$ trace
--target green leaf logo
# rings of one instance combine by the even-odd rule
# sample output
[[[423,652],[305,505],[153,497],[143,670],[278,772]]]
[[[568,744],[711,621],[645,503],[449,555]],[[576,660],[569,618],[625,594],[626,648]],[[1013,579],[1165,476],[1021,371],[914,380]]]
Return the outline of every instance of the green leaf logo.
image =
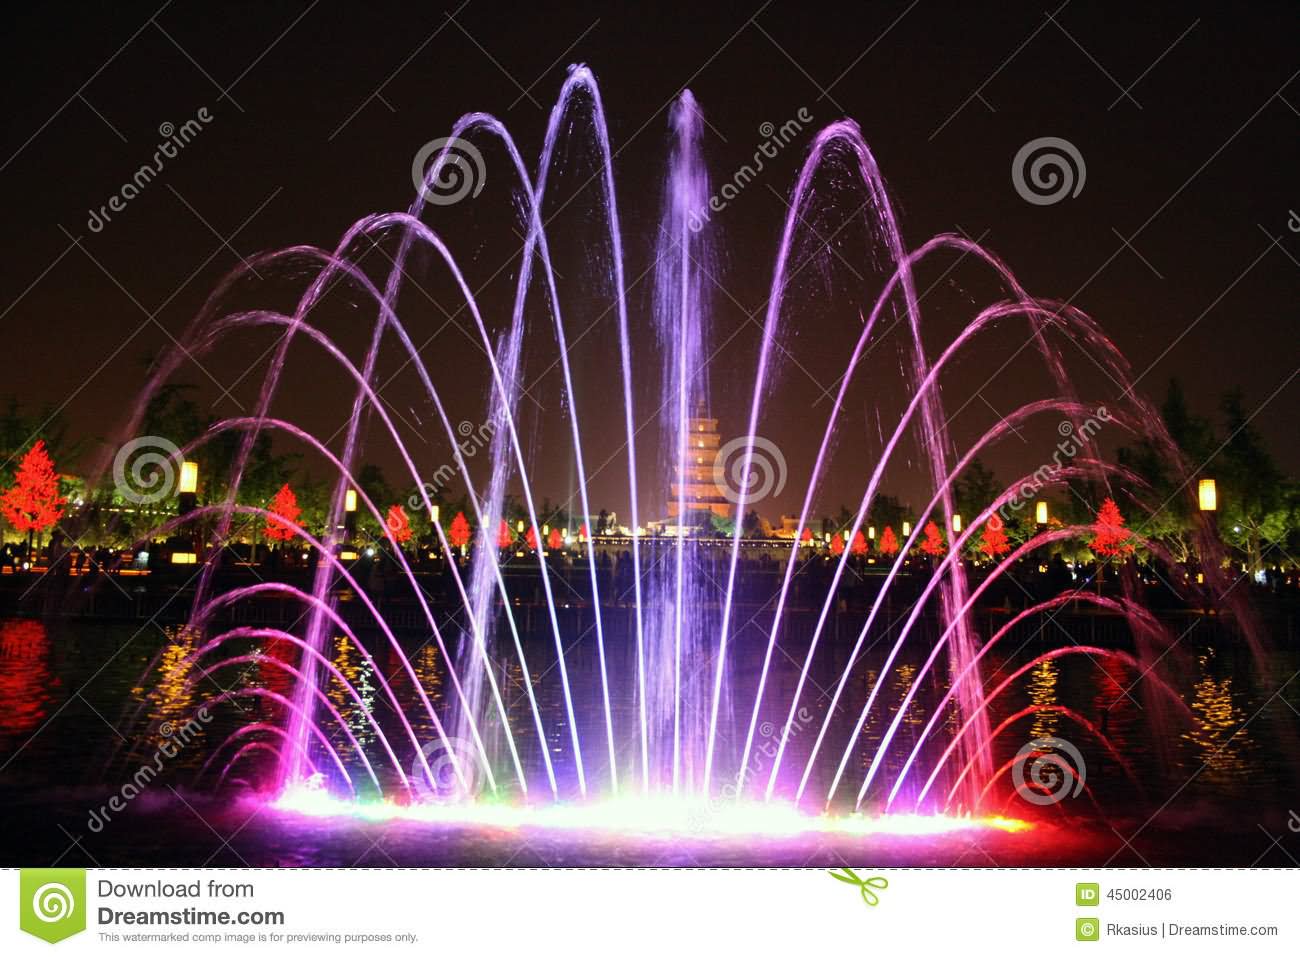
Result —
[[[57,943],[86,929],[86,870],[70,868],[48,868],[44,869],[23,869],[20,874],[19,913],[19,929],[51,943]]]

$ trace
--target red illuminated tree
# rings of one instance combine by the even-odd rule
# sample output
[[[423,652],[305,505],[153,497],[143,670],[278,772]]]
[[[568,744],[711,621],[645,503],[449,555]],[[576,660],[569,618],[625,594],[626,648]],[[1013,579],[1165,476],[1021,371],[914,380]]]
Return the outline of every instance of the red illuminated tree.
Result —
[[[854,536],[850,548],[852,556],[861,556],[867,554],[869,546],[866,538],[860,529]]]
[[[538,546],[538,537],[536,528],[530,526],[525,535],[525,542],[528,548],[532,550],[537,550]]]
[[[900,547],[894,532],[890,526],[885,526],[878,547],[879,551],[885,555],[896,555]]]
[[[472,535],[472,531],[463,511],[457,513],[450,524],[448,531],[448,540],[451,547],[461,548],[468,544]]]
[[[978,550],[990,559],[1008,552],[1010,547],[1002,519],[996,514],[989,519],[984,528]]]
[[[389,510],[387,515],[386,524],[394,540],[399,544],[404,544],[412,538],[412,532],[408,517],[401,505],[394,504]]]
[[[925,554],[935,557],[943,555],[946,550],[946,546],[942,533],[934,521],[929,521],[924,528],[925,539],[920,547]]]
[[[830,544],[830,550],[831,554],[838,557],[844,552],[845,545],[842,533],[836,532],[832,538]]]
[[[558,528],[552,528],[547,539],[547,548],[551,551],[560,551],[563,547],[564,543],[563,536]]]
[[[297,499],[289,484],[285,483],[274,496],[268,510],[275,514],[266,517],[265,534],[267,538],[276,541],[287,541],[293,538],[295,534],[294,530],[283,522],[276,519],[281,518],[290,523],[297,523],[301,510],[297,503]]]
[[[507,522],[503,518],[499,525],[497,539],[497,544],[498,548],[503,549],[511,547],[514,541],[514,536]]]
[[[59,494],[58,477],[43,441],[38,439],[23,457],[16,474],[14,485],[5,491],[0,501],[4,516],[17,531],[29,533],[29,546],[32,533],[43,532],[54,525],[64,514],[63,506],[67,500]]]
[[[1090,549],[1100,557],[1117,557],[1132,553],[1135,547],[1130,540],[1132,533],[1124,527],[1124,519],[1114,500],[1107,496],[1098,512],[1094,528],[1095,536],[1089,543]]]
[[[805,527],[801,534],[800,540],[802,545],[809,546],[813,545],[813,534],[810,528]]]
[[[587,525],[584,523],[581,524],[578,533],[580,541],[587,541],[590,537]]]

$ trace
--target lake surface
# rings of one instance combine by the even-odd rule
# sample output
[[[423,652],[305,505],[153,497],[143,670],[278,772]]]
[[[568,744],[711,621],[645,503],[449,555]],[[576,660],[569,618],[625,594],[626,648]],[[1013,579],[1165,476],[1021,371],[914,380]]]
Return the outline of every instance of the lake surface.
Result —
[[[263,792],[274,778],[276,737],[268,733],[238,735],[240,727],[284,724],[284,707],[257,688],[292,697],[293,677],[272,661],[296,662],[291,647],[256,637],[230,643],[195,667],[196,635],[182,626],[142,622],[0,619],[0,788],[7,818],[0,850],[5,864],[292,866],[789,865],[855,863],[939,866],[1146,864],[1294,866],[1300,843],[1294,743],[1300,730],[1300,684],[1296,651],[1283,643],[1261,668],[1240,639],[1196,615],[1167,623],[1178,640],[1146,676],[1111,658],[1076,653],[1036,664],[989,705],[991,727],[1030,709],[1004,726],[991,745],[992,776],[978,811],[1035,822],[1029,832],[959,831],[941,836],[717,835],[707,829],[630,833],[308,817],[267,806]],[[320,687],[341,721],[318,709],[319,726],[364,801],[376,800],[376,789],[353,747],[360,744],[385,795],[410,801],[379,739],[381,733],[414,779],[419,760],[377,676],[389,682],[418,742],[437,739],[413,683],[378,634],[357,634],[374,655],[373,667],[343,635],[334,636],[327,655],[374,714],[374,724],[336,680]],[[818,811],[848,742],[854,741],[832,812],[845,813],[934,640],[923,625],[881,682],[877,702],[856,740],[851,732],[894,636],[883,634],[853,671],[811,771],[803,808]],[[540,748],[549,748],[563,801],[579,802],[550,631],[534,627],[523,634],[536,699],[547,720],[547,739],[538,741],[517,664],[500,660],[503,697],[530,791],[523,796],[499,730],[487,734],[501,800],[550,801]],[[809,673],[777,785],[776,800],[789,800],[803,770],[861,620],[838,615]],[[1128,650],[1123,620],[1072,614],[1018,628],[985,661],[988,688],[1050,648],[1078,643]],[[807,644],[810,624],[795,616],[784,626],[748,767],[751,797],[761,798]],[[594,646],[580,619],[560,623],[575,639],[566,654],[590,790],[608,793],[609,772]],[[1058,803],[1037,803],[1015,790],[1011,762],[1030,741],[1060,739],[1076,747],[1086,789]],[[607,629],[616,756],[625,791],[640,784],[633,650],[614,614]],[[737,768],[766,638],[754,629],[739,632],[719,737],[719,767]],[[937,667],[917,688],[863,808],[875,814],[948,687],[947,668]],[[438,646],[413,631],[397,636],[435,713],[448,712],[449,680]],[[946,710],[922,749],[893,810],[910,810],[959,721]],[[938,812],[960,769],[956,758],[946,763],[921,810]],[[310,754],[328,788],[347,797],[346,779],[327,760],[323,743]],[[122,789],[147,766],[156,769],[127,800]],[[983,635],[1001,624],[992,614],[974,625]],[[206,703],[207,721],[190,724]],[[948,810],[966,809],[959,795]]]

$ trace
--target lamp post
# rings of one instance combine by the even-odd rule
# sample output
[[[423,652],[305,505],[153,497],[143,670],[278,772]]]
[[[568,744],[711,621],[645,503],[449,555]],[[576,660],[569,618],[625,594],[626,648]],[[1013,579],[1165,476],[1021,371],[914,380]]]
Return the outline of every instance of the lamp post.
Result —
[[[178,515],[184,516],[195,509],[197,501],[198,463],[191,461],[182,461],[180,469],[180,474],[178,486]]]
[[[357,492],[353,489],[347,489],[345,493],[344,506],[344,528],[346,540],[350,542],[355,538],[357,523]]]
[[[1044,526],[1048,524],[1049,518],[1048,503],[1044,500],[1040,500],[1035,503],[1035,523],[1040,526]]]
[[[195,461],[181,461],[177,489],[178,493],[177,514],[182,517],[188,515],[195,510],[197,503],[198,465]],[[200,538],[197,529],[191,527],[188,532],[189,551],[174,550],[170,561],[174,564],[196,564],[199,551]]]

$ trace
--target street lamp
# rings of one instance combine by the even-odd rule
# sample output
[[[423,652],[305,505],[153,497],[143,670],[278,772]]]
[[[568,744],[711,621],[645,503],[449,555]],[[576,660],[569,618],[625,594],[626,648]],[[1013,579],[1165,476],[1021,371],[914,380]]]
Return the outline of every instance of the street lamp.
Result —
[[[960,514],[954,513],[952,516],[952,531],[955,533],[960,533],[962,528],[962,519]]]
[[[357,514],[357,492],[353,489],[345,490],[344,507],[345,514],[344,521],[345,537],[350,541],[355,537]]]
[[[876,536],[876,530],[874,526],[869,526],[867,532],[867,536],[869,540],[875,540]]]
[[[1203,478],[1198,481],[1198,502],[1200,511],[1213,512],[1217,510],[1217,492],[1216,481],[1211,478]]]
[[[1043,500],[1038,500],[1035,505],[1035,522],[1039,525],[1047,525],[1049,518],[1048,506],[1047,502]]]
[[[909,521],[902,521],[902,533],[905,538],[909,537],[911,533],[911,525]]]
[[[178,502],[178,513],[182,515],[189,514],[196,506],[197,495],[198,463],[191,461],[183,461],[181,464],[178,488],[179,497]]]

